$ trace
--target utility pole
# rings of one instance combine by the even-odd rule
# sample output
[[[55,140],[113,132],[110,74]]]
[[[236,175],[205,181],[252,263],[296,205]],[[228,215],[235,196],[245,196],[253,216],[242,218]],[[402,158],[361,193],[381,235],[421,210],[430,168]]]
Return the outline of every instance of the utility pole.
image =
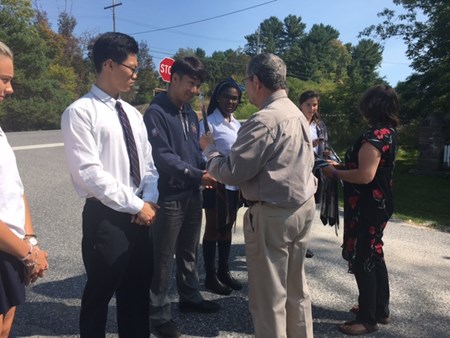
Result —
[[[104,7],[105,10],[108,9],[112,8],[113,16],[113,32],[116,32],[116,24],[115,11],[115,7],[118,6],[122,5],[122,3],[120,3],[116,4],[115,1],[116,0],[112,0],[112,5],[110,6]]]
[[[260,27],[258,27],[257,34],[257,48],[256,52],[257,54],[261,54],[260,36]]]

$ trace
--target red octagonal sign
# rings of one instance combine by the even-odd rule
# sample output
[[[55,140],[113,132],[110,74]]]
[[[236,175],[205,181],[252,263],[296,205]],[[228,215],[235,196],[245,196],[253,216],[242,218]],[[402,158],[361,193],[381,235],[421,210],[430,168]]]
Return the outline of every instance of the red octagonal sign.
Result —
[[[171,68],[174,62],[174,59],[166,57],[167,58],[162,59],[159,65],[159,73],[163,81],[168,82],[170,82],[171,74]]]

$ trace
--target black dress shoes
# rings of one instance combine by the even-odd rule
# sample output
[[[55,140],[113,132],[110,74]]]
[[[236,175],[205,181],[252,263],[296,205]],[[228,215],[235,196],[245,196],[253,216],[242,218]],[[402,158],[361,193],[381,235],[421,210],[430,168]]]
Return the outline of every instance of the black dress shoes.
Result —
[[[179,310],[184,313],[188,312],[209,313],[213,313],[217,312],[221,309],[220,305],[214,302],[206,300],[203,300],[199,303],[183,302],[179,301]]]
[[[205,288],[210,291],[217,294],[222,295],[230,295],[232,291],[232,289],[220,281],[219,280],[216,273],[207,273],[205,279]]]
[[[232,276],[230,272],[231,271],[226,271],[220,272],[220,270],[217,274],[217,277],[219,281],[229,287],[234,290],[241,290],[242,288],[242,286],[240,282],[239,282],[234,278]]]
[[[159,336],[163,338],[177,338],[181,336],[181,335],[180,331],[179,331],[176,323],[172,320],[169,321],[164,323],[156,326],[154,327]]]
[[[314,253],[309,249],[307,249],[306,256],[306,258],[310,258],[314,257]]]

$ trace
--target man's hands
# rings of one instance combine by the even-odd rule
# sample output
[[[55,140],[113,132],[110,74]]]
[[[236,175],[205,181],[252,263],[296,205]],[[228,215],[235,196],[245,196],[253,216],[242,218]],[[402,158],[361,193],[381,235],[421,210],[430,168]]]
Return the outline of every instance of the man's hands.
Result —
[[[201,185],[206,189],[212,189],[216,187],[216,180],[205,171],[204,172],[201,181]]]
[[[149,226],[153,223],[156,217],[156,213],[159,206],[153,203],[149,202],[144,202],[144,206],[143,207],[139,213],[135,215],[132,215],[131,220],[132,223],[136,223],[136,224],[148,227]]]

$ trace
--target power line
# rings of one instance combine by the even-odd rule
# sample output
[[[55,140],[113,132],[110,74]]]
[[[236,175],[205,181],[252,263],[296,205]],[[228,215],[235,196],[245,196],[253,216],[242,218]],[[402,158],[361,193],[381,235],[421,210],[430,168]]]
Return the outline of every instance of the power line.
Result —
[[[133,33],[130,34],[132,35],[136,35],[140,34],[149,33],[176,28],[195,24],[216,19],[234,14],[245,11],[272,3],[278,1],[276,0],[272,0],[267,2],[256,5],[238,10],[223,14],[208,18],[182,24],[172,26],[145,31]]]
[[[192,37],[203,39],[218,41],[231,42],[236,43],[240,43],[243,41],[241,40],[228,39],[222,38],[218,39],[217,37],[194,34],[185,32],[177,31],[172,30],[168,33],[182,35]],[[154,27],[156,26],[147,25],[137,21],[131,20],[125,18],[119,17],[120,20],[126,22],[139,25],[142,26]],[[129,33],[130,35],[134,35],[136,33]]]

